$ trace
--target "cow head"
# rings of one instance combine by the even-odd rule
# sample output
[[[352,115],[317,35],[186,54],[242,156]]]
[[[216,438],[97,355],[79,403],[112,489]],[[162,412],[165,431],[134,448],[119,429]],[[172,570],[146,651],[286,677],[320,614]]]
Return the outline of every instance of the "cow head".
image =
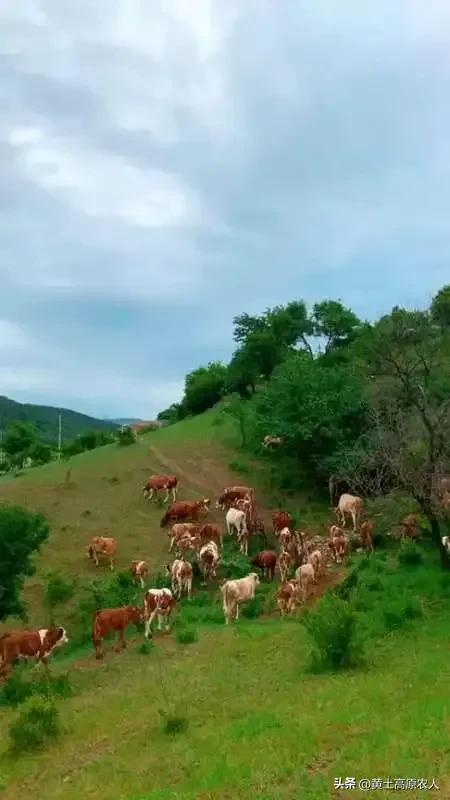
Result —
[[[210,504],[211,502],[209,498],[204,498],[201,504],[206,513],[207,512],[210,510]]]
[[[252,577],[254,580],[255,585],[257,585],[260,583],[260,579],[257,573],[255,572],[253,572],[249,574],[249,577]]]
[[[135,606],[129,606],[127,607],[128,617],[131,623],[132,622],[141,622],[143,619],[143,613],[141,609],[139,607]]]

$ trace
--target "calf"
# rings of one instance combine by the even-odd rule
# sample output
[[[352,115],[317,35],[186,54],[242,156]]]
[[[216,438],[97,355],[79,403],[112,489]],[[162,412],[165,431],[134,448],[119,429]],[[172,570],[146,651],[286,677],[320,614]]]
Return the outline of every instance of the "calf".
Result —
[[[174,501],[168,510],[161,519],[160,525],[163,527],[170,521],[186,521],[190,520],[195,522],[198,521],[200,514],[207,514],[209,510],[210,500],[206,498],[200,501]]]
[[[338,520],[344,528],[346,524],[346,515],[351,517],[353,524],[353,531],[356,532],[363,509],[364,505],[362,498],[348,494],[341,494],[337,508],[335,509]]]
[[[69,642],[65,629],[61,627],[54,627],[54,628],[24,631],[20,630],[4,634],[0,637],[0,673],[2,676],[7,674],[11,666],[16,660],[21,659],[35,658],[37,663],[43,663],[47,668],[48,664],[48,658],[54,649],[63,645]]]
[[[162,630],[162,620],[164,620],[166,630],[169,630],[169,623],[171,614],[175,604],[175,599],[170,589],[165,588],[159,589],[151,589],[146,591],[144,598],[145,638],[150,638],[152,634],[151,629],[151,625],[156,615],[158,618],[158,630]]]
[[[94,560],[97,568],[99,565],[98,555],[109,557],[111,571],[114,571],[115,557],[117,550],[117,542],[115,538],[109,537],[98,536],[92,538],[90,543],[87,547],[87,557]]]
[[[176,599],[180,599],[183,592],[186,592],[188,599],[191,599],[193,572],[192,565],[187,561],[176,559],[171,565],[167,565],[167,571],[171,578],[172,591]]]
[[[237,621],[239,617],[239,605],[254,598],[256,587],[260,582],[257,573],[253,572],[243,578],[225,581],[220,588],[222,594],[225,623],[229,624],[231,618]]]
[[[342,529],[334,525],[330,529],[330,538],[328,541],[328,545],[332,555],[332,558],[338,563],[343,560],[348,551],[349,544],[347,536]]]
[[[256,555],[251,561],[252,566],[259,568],[262,572],[262,577],[273,581],[276,567],[277,559],[275,551],[263,550]]]
[[[177,497],[178,481],[177,477],[174,475],[151,475],[149,478],[143,489],[144,498],[151,501],[155,495],[157,500],[159,490],[165,490],[166,494],[164,499],[164,503],[168,502],[170,494],[171,493],[173,502],[175,502]]]
[[[200,569],[203,575],[203,581],[202,585],[206,586],[208,580],[213,577],[216,577],[216,569],[219,559],[219,554],[217,546],[215,542],[211,541],[201,548],[199,554],[199,563]]]
[[[277,591],[276,599],[279,610],[282,617],[286,614],[290,614],[294,612],[299,598],[299,586],[296,580],[291,580],[282,583]]]
[[[133,560],[131,566],[131,572],[134,579],[136,583],[140,583],[142,589],[146,586],[144,580],[148,577],[149,572],[147,563],[145,561],[141,561]]]
[[[362,522],[360,529],[360,534],[361,544],[364,549],[370,552],[374,550],[373,541],[373,535],[374,523],[369,520]]]
[[[304,600],[306,600],[309,586],[315,582],[315,572],[313,567],[311,563],[307,563],[302,565],[298,567],[295,574],[297,582],[299,586]]]
[[[322,557],[320,550],[314,550],[308,557],[308,563],[312,565],[314,572],[314,583],[317,583],[317,577],[318,577],[321,565]]]
[[[92,635],[92,639],[97,660],[103,658],[103,650],[102,641],[107,634],[113,631],[117,632],[117,645],[116,649],[119,650],[126,647],[126,643],[124,637],[124,631],[128,625],[142,621],[142,610],[135,606],[127,606],[125,607],[101,610],[95,612],[93,616]]]

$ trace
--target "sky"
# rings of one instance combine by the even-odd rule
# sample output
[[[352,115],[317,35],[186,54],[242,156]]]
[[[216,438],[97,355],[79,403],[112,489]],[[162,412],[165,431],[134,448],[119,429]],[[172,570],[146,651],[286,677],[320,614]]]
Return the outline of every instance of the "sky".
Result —
[[[365,319],[373,319],[397,305],[422,308],[450,277],[450,2],[441,0],[162,0],[29,0],[5,4],[0,11],[0,393],[21,401],[68,407],[98,417],[134,416],[149,419],[182,396],[185,373],[212,360],[228,360],[233,350],[232,319],[239,312],[259,313],[271,306],[302,298],[309,304],[328,298],[339,299]]]

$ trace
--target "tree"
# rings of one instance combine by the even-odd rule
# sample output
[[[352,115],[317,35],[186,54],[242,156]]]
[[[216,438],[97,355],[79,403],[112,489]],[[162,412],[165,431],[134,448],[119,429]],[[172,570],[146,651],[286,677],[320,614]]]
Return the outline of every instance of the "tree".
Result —
[[[123,426],[118,432],[117,436],[118,444],[121,446],[125,446],[133,444],[136,442],[136,435],[132,428],[127,426]]]
[[[431,306],[431,315],[433,320],[439,324],[440,324],[443,329],[450,329],[450,285],[446,285],[439,291],[433,299]]]
[[[450,560],[441,540],[440,523],[442,508],[439,492],[442,476],[448,474],[450,463],[450,360],[448,356],[448,340],[433,323],[431,315],[426,312],[410,312],[396,308],[392,314],[381,319],[368,336],[364,344],[367,362],[372,376],[372,386],[370,393],[371,424],[367,433],[347,455],[349,470],[355,479],[369,488],[374,484],[376,490],[380,487],[383,475],[393,478],[397,486],[414,498],[429,523],[433,541],[439,549],[443,568],[450,569]]]
[[[23,508],[15,506],[2,506],[0,510],[0,619],[4,620],[9,615],[23,616],[24,608],[20,596],[25,576],[33,575],[34,569],[31,559],[32,554],[39,550],[40,546],[48,537],[49,527],[45,518],[42,514],[31,512]]]
[[[52,458],[52,452],[50,447],[42,442],[37,442],[29,448],[29,455],[32,460],[33,464],[40,465],[48,463]]]
[[[220,362],[211,362],[205,367],[201,367],[193,371],[186,376],[185,385],[185,393],[183,402],[188,413],[194,414],[198,414],[210,408],[218,402],[222,396],[225,390],[227,375],[227,368]]]
[[[266,323],[263,317],[252,316],[246,313],[234,317],[233,321],[234,329],[233,337],[234,341],[241,344],[245,343],[248,337],[252,334],[265,329]]]
[[[314,304],[313,317],[313,322],[315,335],[325,338],[325,352],[327,353],[333,348],[345,345],[351,341],[359,327],[361,323],[357,316],[349,309],[344,307],[340,302],[332,300],[328,300]]]
[[[3,447],[7,454],[12,457],[19,457],[23,458],[27,456],[31,447],[37,443],[37,435],[35,426],[31,423],[21,422],[15,422],[8,425],[3,442]]]

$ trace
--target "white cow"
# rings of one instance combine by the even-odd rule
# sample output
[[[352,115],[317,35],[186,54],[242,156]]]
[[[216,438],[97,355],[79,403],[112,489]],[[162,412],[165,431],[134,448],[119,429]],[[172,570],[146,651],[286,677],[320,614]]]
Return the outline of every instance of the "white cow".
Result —
[[[222,594],[224,615],[226,625],[233,618],[237,621],[239,617],[239,605],[254,598],[256,587],[260,582],[260,580],[257,573],[253,572],[241,579],[229,580],[225,581],[220,588]]]
[[[322,554],[320,550],[315,550],[309,555],[307,563],[311,564],[314,570],[314,583],[317,583],[317,578],[319,574],[320,569],[322,560]]]
[[[297,582],[298,582],[304,601],[307,596],[309,585],[315,583],[315,573],[314,568],[311,563],[307,563],[302,565],[297,569],[295,573]]]
[[[171,590],[167,588],[163,588],[157,589],[148,589],[144,596],[144,605],[145,631],[145,638],[149,638],[151,634],[151,627],[154,617],[158,616],[158,629],[162,630],[162,620],[164,620],[166,630],[169,630],[169,619],[173,608],[175,604],[175,599]]]
[[[364,506],[364,502],[362,498],[348,494],[342,494],[337,507],[336,512],[339,521],[345,528],[346,522],[346,515],[351,517],[353,524],[353,531],[356,531]]]
[[[185,591],[189,600],[191,598],[193,571],[192,565],[187,561],[180,559],[176,559],[171,565],[167,565],[167,571],[171,578],[172,591],[177,599],[180,599],[183,591]]]
[[[244,511],[232,507],[227,511],[226,518],[226,522],[228,534],[231,535],[235,530],[238,536],[246,531],[247,527],[246,520],[246,516]]]

